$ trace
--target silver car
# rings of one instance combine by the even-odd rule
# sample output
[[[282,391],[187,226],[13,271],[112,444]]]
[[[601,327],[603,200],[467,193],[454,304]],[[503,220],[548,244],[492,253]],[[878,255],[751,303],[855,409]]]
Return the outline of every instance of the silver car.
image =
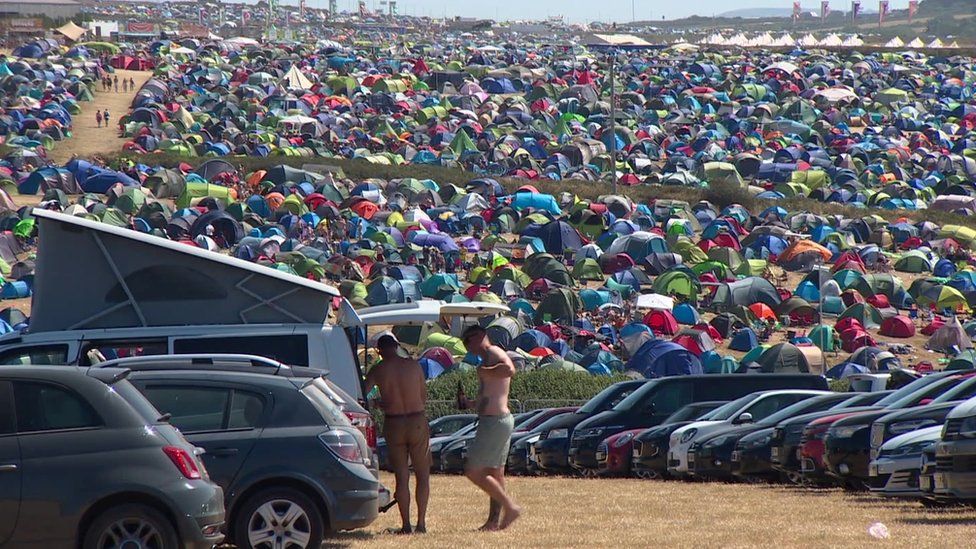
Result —
[[[893,438],[881,445],[879,456],[869,464],[869,483],[872,491],[884,496],[897,497],[920,497],[924,496],[920,487],[920,477],[922,465],[922,455],[925,449],[936,443],[940,437],[942,425],[913,431]]]

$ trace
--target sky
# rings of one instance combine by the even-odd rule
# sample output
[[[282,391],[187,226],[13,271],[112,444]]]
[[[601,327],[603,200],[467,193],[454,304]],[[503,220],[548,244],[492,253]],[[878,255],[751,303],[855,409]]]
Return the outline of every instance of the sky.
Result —
[[[625,22],[633,20],[634,15],[639,20],[660,20],[662,16],[670,19],[696,15],[711,16],[735,9],[779,7],[792,8],[792,0],[696,0],[689,2],[666,0],[498,0],[491,1],[476,0],[397,0],[399,13],[409,15],[485,17],[500,20],[525,19],[540,19],[560,15],[570,22],[610,21]],[[845,11],[850,9],[850,0],[831,0],[831,9]],[[340,11],[356,10],[357,0],[338,0]],[[813,11],[820,11],[820,2],[816,0],[804,0],[803,8]],[[306,0],[308,7],[323,8],[328,7],[328,0]],[[909,0],[890,0],[891,9],[905,9]],[[863,9],[877,10],[877,0],[862,0]],[[367,0],[367,6],[372,10],[384,9],[380,4],[380,0]],[[282,4],[297,4],[297,0],[282,0]]]

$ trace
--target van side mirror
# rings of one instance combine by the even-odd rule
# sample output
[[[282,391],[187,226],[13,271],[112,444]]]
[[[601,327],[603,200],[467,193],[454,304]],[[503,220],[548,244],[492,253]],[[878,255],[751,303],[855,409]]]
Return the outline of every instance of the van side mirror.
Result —
[[[734,423],[739,424],[750,423],[753,421],[753,417],[751,413],[745,412],[737,417]]]

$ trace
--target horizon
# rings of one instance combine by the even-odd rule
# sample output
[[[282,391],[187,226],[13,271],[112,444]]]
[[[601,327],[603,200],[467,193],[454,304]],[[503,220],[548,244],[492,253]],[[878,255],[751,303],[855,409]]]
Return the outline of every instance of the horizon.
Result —
[[[491,19],[498,21],[539,21],[559,16],[569,23],[613,22],[626,23],[634,21],[655,22],[686,18],[692,16],[713,17],[730,12],[748,9],[792,9],[792,0],[744,0],[732,6],[725,0],[701,0],[691,5],[667,3],[662,6],[660,0],[605,0],[597,5],[579,0],[537,0],[531,4],[514,6],[505,4],[491,5],[482,3],[462,4],[448,0],[397,0],[399,15],[426,16],[435,18],[454,17],[473,17]],[[851,10],[850,0],[830,0],[830,6],[833,11],[845,12]],[[337,0],[340,12],[356,12],[358,0]],[[805,12],[820,12],[820,1],[803,0],[802,7]],[[327,9],[330,0],[306,0],[307,7],[314,9]],[[367,7],[372,12],[386,11],[386,6],[380,4],[385,0],[367,0]],[[877,0],[862,0],[862,11],[876,13],[878,8]],[[907,10],[909,0],[890,0],[890,10]],[[279,4],[293,7],[299,5],[299,0],[279,0]],[[234,0],[223,3],[235,3],[255,4],[259,0]],[[166,0],[152,0],[160,3]]]

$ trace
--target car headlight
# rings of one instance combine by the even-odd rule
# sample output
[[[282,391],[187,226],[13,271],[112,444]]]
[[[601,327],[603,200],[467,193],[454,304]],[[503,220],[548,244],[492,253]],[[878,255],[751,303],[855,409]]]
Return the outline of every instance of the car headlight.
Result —
[[[582,436],[593,437],[601,437],[604,432],[604,428],[592,428],[580,433]]]
[[[936,424],[935,419],[917,419],[915,420],[910,420],[894,423],[889,426],[889,431],[893,434],[902,434]]]
[[[698,428],[692,428],[683,433],[680,439],[680,443],[686,443],[692,440],[696,436],[698,432]]]
[[[888,455],[894,456],[917,455],[921,455],[925,448],[933,443],[930,441],[921,441],[919,442],[913,443],[900,446],[892,450]]]
[[[852,437],[855,433],[865,426],[859,425],[853,425],[851,426],[845,426],[835,427],[830,430],[829,436],[835,438],[848,438]]]
[[[548,434],[547,439],[563,439],[568,437],[568,429],[563,428],[559,429],[554,429],[550,430]]]
[[[620,437],[614,442],[613,447],[616,448],[620,448],[628,444],[632,441],[634,437],[633,433],[627,433]]]
[[[773,434],[772,433],[750,440],[744,441],[746,442],[739,444],[744,448],[756,448],[764,446],[769,444],[772,442]]]
[[[720,436],[711,439],[702,444],[702,447],[711,448],[720,446],[724,444],[728,441],[730,437],[726,436]]]
[[[961,437],[970,438],[976,438],[976,416],[972,416],[964,419],[961,423],[959,432]]]

